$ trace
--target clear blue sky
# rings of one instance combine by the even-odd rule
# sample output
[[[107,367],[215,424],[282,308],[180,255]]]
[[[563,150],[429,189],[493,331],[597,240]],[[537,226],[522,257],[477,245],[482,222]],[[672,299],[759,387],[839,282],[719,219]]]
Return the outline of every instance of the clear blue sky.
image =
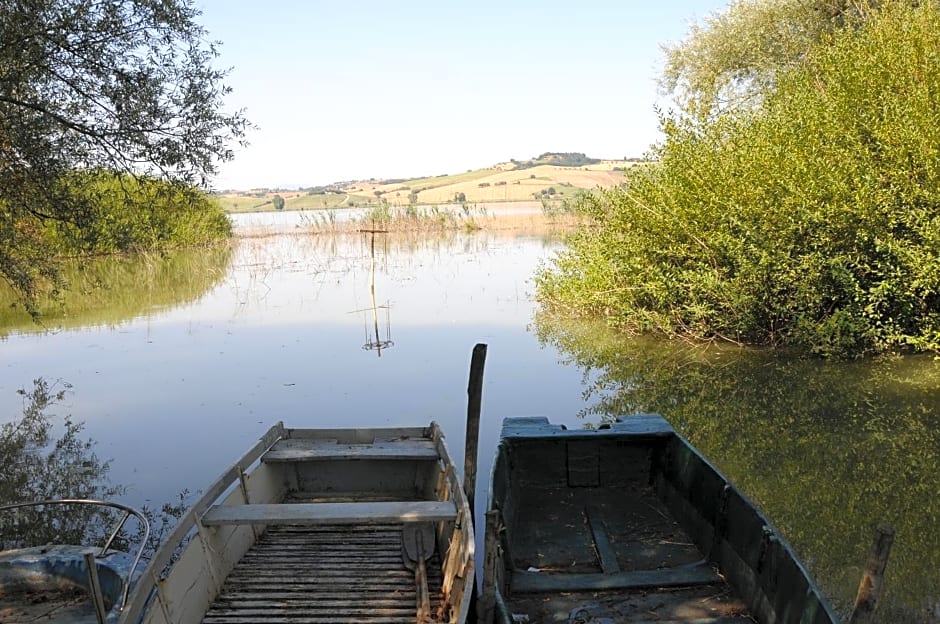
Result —
[[[235,89],[228,99],[230,109],[243,108],[258,128],[249,134],[250,147],[239,150],[234,161],[224,164],[215,184],[218,189],[317,184],[371,177],[411,177],[457,172],[550,151],[575,151],[602,158],[641,156],[658,137],[656,80],[662,65],[661,44],[682,41],[691,24],[726,6],[728,0],[664,0],[643,3],[625,0],[458,2],[453,0],[378,2],[255,0],[196,0],[211,38],[222,42],[218,66],[233,68],[226,83]]]

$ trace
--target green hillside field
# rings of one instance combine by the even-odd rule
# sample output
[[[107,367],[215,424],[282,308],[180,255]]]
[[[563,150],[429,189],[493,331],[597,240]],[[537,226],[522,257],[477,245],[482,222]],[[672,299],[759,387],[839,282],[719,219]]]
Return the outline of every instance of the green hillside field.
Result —
[[[614,186],[623,182],[625,169],[636,164],[637,160],[606,160],[592,159],[576,153],[547,153],[527,161],[512,161],[462,173],[401,180],[369,179],[298,190],[256,189],[248,191],[229,191],[215,195],[228,213],[274,210],[274,195],[284,198],[284,210],[309,210],[375,206],[385,202],[392,206],[419,205],[434,205],[465,202],[471,203],[516,202],[545,198],[556,200],[571,199],[581,191]]]

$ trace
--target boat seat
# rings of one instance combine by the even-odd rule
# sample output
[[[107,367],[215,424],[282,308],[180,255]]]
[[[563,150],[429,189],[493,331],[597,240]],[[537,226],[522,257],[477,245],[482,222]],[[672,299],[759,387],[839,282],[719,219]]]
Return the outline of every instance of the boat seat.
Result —
[[[343,443],[330,439],[298,439],[281,439],[261,457],[264,463],[281,462],[301,462],[325,460],[436,460],[441,457],[433,440],[420,438],[403,438],[383,440],[377,440],[371,443]]]
[[[723,582],[717,572],[705,562],[660,569],[627,571],[609,574],[587,573],[569,574],[520,570],[513,570],[511,581],[511,591],[520,593],[625,589],[634,589],[664,587],[674,587],[715,584]]]
[[[264,525],[379,524],[386,523],[456,521],[457,513],[454,501],[394,501],[386,502],[295,503],[268,504],[214,505],[200,519],[205,526],[260,524]]]

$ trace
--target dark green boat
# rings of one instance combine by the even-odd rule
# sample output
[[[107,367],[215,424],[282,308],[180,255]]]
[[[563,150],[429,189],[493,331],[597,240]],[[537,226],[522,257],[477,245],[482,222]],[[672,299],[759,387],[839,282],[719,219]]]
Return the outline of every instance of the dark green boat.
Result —
[[[659,415],[636,415],[596,430],[567,430],[542,418],[513,418],[505,420],[493,472],[486,524],[483,589],[479,606],[480,622],[564,622],[568,624],[656,623],[689,624],[835,624],[839,621],[795,554],[764,515]]]

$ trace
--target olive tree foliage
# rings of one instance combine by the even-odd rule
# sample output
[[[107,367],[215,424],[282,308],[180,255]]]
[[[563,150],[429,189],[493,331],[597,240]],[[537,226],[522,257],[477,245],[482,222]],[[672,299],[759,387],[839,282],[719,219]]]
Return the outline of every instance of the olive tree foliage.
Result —
[[[630,169],[627,185],[583,198],[580,208],[594,223],[576,234],[567,250],[538,276],[539,298],[547,307],[603,316],[623,328],[701,339],[725,339],[737,343],[796,347],[819,355],[844,357],[893,350],[940,351],[940,4],[886,0],[806,49],[799,64],[779,68],[771,82],[759,90],[760,102],[699,118],[681,112],[662,118],[665,140],[653,150],[654,162]]]
[[[213,66],[218,44],[207,39],[207,31],[195,21],[199,13],[190,0],[0,0],[0,275],[31,304],[38,289],[56,285],[57,273],[41,235],[43,221],[69,221],[80,227],[94,217],[94,198],[68,181],[75,171],[104,171],[141,178],[157,178],[174,184],[206,186],[220,162],[233,158],[232,143],[243,139],[248,123],[241,112],[224,113],[223,100],[229,89],[222,83],[226,72]]]

